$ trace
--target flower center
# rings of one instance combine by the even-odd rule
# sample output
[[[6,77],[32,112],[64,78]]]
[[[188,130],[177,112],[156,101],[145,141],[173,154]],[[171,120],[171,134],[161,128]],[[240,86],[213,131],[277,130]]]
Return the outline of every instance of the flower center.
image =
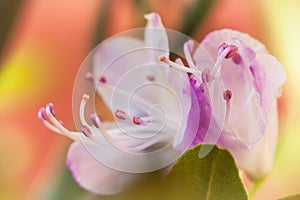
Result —
[[[171,67],[184,72],[191,73],[195,78],[193,79],[197,82],[198,82],[199,78],[198,78],[200,75],[202,83],[196,83],[200,88],[200,91],[205,92],[206,88],[208,91],[208,84],[212,81],[214,80],[214,76],[219,69],[223,60],[232,58],[233,62],[237,64],[241,62],[241,58],[239,54],[237,53],[239,48],[234,45],[229,45],[225,43],[223,43],[217,48],[218,56],[216,61],[211,71],[207,68],[205,70],[201,71],[197,69],[193,63],[192,64],[193,68],[189,68],[172,61],[168,59],[164,56],[159,56],[158,59],[163,62],[167,64]],[[225,90],[223,93],[224,100],[226,101],[226,105],[225,122],[228,122],[229,118],[230,108],[230,101],[232,97],[232,91],[230,90]],[[185,43],[189,46],[185,46],[186,50],[186,52],[190,51],[190,48],[191,42],[187,43]],[[191,57],[186,58],[191,61],[192,61]],[[187,53],[186,55],[191,55]]]

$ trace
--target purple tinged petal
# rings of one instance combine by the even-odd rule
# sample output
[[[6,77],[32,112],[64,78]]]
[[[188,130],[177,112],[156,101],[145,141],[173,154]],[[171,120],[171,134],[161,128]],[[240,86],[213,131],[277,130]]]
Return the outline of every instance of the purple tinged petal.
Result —
[[[257,55],[255,59],[251,64],[250,68],[252,75],[254,79],[253,84],[257,92],[260,93],[261,97],[261,103],[263,106],[266,113],[267,113],[270,108],[271,105],[274,100],[275,99],[281,95],[281,88],[284,82],[285,82],[286,76],[283,66],[278,62],[276,58],[270,55]]]
[[[236,46],[239,50],[232,56],[231,60],[223,60],[220,67],[220,75],[225,88],[232,91],[233,97],[230,101],[230,111],[227,122],[218,143],[219,146],[229,149],[237,161],[238,166],[245,171],[254,179],[262,178],[267,175],[272,167],[277,135],[277,117],[276,98],[280,96],[281,92],[281,87],[285,80],[285,73],[281,64],[273,57],[268,53],[263,44],[246,34],[235,31],[225,29],[208,34],[196,50],[193,56],[197,66],[203,66],[204,64],[210,69],[215,65],[204,55],[208,55],[215,63],[219,54],[230,45]],[[221,114],[214,110],[212,120]],[[212,102],[217,98],[212,92]],[[214,128],[217,130],[220,123],[216,123]],[[213,81],[219,80],[216,76]],[[209,130],[209,135],[214,133]],[[214,104],[211,104],[214,109]]]
[[[207,93],[207,87],[202,84],[198,87],[196,86],[197,82],[194,78],[190,77],[191,95],[191,99],[192,103],[188,118],[187,130],[185,131],[185,135],[181,143],[178,148],[179,150],[184,151],[185,151],[188,146],[188,148],[193,147],[193,146],[203,142],[206,135],[208,131],[211,118],[211,111],[210,100]],[[198,122],[200,123],[195,126],[196,125],[194,124]]]
[[[245,50],[246,51],[250,51],[258,53],[268,53],[268,52],[263,44],[257,40],[248,35],[249,34],[242,33],[238,31],[227,29],[222,29],[224,30],[220,30],[214,31],[206,35],[204,39],[201,43],[200,46],[204,47],[208,52],[208,54],[213,56],[213,59],[216,59],[217,55],[217,50],[219,45],[225,42],[229,45],[229,44],[233,44],[237,46],[235,42],[238,41],[242,41],[245,46],[250,47]],[[252,52],[247,52],[250,53]]]

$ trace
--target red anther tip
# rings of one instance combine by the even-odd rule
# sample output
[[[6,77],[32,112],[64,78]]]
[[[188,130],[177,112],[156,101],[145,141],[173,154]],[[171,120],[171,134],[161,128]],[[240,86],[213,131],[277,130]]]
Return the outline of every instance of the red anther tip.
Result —
[[[238,52],[238,47],[237,47],[234,45],[229,45],[230,50],[229,53],[224,57],[227,59],[232,58],[235,54],[236,56],[237,50]]]
[[[203,83],[199,86],[200,91],[203,93],[205,92],[205,89]]]
[[[158,59],[159,60],[163,62],[166,61],[166,57],[164,56],[159,56]]]
[[[226,90],[225,92],[224,90],[223,97],[225,100],[230,100],[232,97],[232,91],[230,90]]]
[[[133,120],[132,118],[134,124],[139,125],[143,122],[142,121],[141,118],[137,116],[133,116]]]
[[[103,76],[101,76],[99,80],[100,83],[106,83],[107,81],[105,77]]]

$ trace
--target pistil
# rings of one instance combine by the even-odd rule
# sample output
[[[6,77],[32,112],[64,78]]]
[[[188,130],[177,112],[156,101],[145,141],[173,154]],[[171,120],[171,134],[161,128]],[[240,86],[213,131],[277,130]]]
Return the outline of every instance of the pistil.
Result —
[[[230,90],[226,90],[225,92],[224,90],[223,97],[226,102],[226,110],[225,119],[225,123],[228,122],[229,118],[230,108],[230,101],[232,97],[232,91]]]

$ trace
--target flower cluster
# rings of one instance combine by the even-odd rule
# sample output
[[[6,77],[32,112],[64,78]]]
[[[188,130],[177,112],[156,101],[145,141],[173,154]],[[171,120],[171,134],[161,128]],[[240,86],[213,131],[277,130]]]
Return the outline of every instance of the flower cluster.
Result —
[[[155,13],[146,14],[147,23],[143,41],[132,37],[115,37],[99,45],[95,50],[93,70],[86,75],[86,79],[95,85],[97,92],[115,116],[115,122],[102,122],[99,116],[95,113],[90,115],[90,120],[85,120],[85,107],[89,99],[89,95],[83,94],[79,110],[80,118],[82,125],[81,132],[68,131],[55,116],[53,107],[51,103],[40,109],[38,115],[44,125],[55,132],[66,136],[75,141],[70,147],[67,158],[67,165],[75,180],[83,187],[92,192],[100,194],[114,194],[120,192],[128,185],[153,170],[165,171],[173,164],[180,155],[190,147],[202,143],[212,143],[228,149],[233,155],[240,169],[245,171],[252,179],[260,179],[267,175],[272,167],[277,135],[277,98],[281,93],[281,87],[285,80],[285,73],[283,67],[274,57],[270,55],[261,43],[247,35],[234,30],[221,30],[210,33],[199,45],[192,41],[187,41],[183,46],[185,58],[189,67],[184,66],[182,61],[178,59],[174,62],[169,59],[169,47],[167,34],[164,28],[159,15]],[[145,87],[141,92],[135,92],[138,87]]]

